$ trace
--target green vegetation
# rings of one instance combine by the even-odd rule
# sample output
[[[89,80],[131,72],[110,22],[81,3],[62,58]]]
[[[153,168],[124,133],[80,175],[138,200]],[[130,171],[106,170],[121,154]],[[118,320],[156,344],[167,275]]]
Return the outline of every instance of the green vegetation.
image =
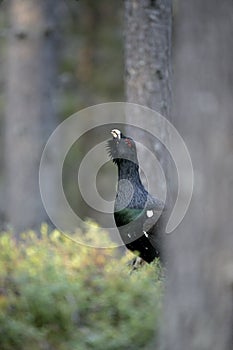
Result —
[[[158,262],[145,266],[131,274],[126,262],[133,257],[130,253],[122,258],[116,257],[116,249],[98,249],[75,243],[65,237],[56,230],[48,234],[47,225],[42,225],[40,240],[33,231],[22,234],[22,242],[17,244],[10,233],[3,233],[0,237],[0,346],[1,350],[54,349],[60,350],[113,349],[144,349],[153,338],[158,326],[161,305],[162,283],[160,277],[160,268]],[[105,239],[97,227],[93,226],[88,233],[84,234],[89,245],[98,245],[98,241]],[[77,236],[83,234],[82,232],[77,232]]]

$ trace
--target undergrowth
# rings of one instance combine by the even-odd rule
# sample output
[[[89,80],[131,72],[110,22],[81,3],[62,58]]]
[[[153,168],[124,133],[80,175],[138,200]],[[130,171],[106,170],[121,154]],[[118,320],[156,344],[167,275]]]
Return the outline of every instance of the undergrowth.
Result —
[[[0,234],[0,350],[47,350],[51,349],[62,350],[85,350],[89,349],[102,350],[131,350],[144,349],[157,333],[160,315],[163,284],[160,277],[160,269],[158,261],[153,264],[144,266],[130,275],[130,268],[126,262],[132,258],[131,252],[120,258],[116,253],[116,249],[99,249],[74,243],[56,230],[48,234],[47,226],[43,223],[40,238],[32,231],[22,234],[20,243],[16,242],[10,232]],[[92,226],[89,231],[85,233],[85,239],[90,246],[103,239],[102,233],[96,226]],[[80,231],[76,233],[83,237],[84,233]]]

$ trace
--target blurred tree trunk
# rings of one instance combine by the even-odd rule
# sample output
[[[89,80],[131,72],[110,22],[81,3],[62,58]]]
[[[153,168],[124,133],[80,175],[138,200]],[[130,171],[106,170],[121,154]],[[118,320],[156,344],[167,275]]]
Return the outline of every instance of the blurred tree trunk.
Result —
[[[126,88],[126,95],[127,101],[144,105],[157,111],[166,116],[170,116],[171,98],[171,0],[165,0],[155,1],[147,0],[125,0],[125,68],[126,74],[125,78]]]
[[[162,349],[171,350],[231,350],[233,346],[233,246],[232,219],[233,197],[233,120],[232,116],[233,104],[232,94],[233,88],[233,41],[233,5],[231,0],[224,0],[220,2],[215,0],[181,0],[176,3],[175,36],[174,102],[176,126],[184,137],[192,158],[194,169],[194,190],[192,202],[188,212],[179,228],[170,236],[169,245],[168,277],[165,301],[165,315],[162,344]]]
[[[6,107],[5,130],[5,154],[7,185],[7,216],[9,224],[18,232],[22,230],[36,227],[46,218],[40,197],[38,179],[39,163],[43,147],[49,135],[53,130],[56,124],[55,90],[57,82],[57,53],[56,13],[58,2],[54,0],[9,0],[9,13],[10,27],[8,37],[8,52],[6,64]],[[53,192],[54,179],[52,155],[48,162],[48,191]]]
[[[161,0],[157,1],[145,0],[125,0],[125,78],[126,100],[129,102],[140,104],[155,110],[166,117],[170,118],[171,100],[171,29],[172,21],[171,0]],[[159,188],[164,187],[164,183],[161,183],[161,179],[157,178],[158,174],[154,174],[154,170],[152,171],[151,159],[146,156],[145,150],[139,146],[139,162],[142,158],[145,172],[149,182],[152,193],[156,194]],[[130,135],[134,136],[136,134],[142,141],[146,145],[150,144],[155,151],[157,156],[166,173],[166,157],[163,146],[149,136],[134,130],[130,130]],[[165,124],[157,126],[156,121],[146,120],[144,121],[149,124],[152,133],[156,130],[160,130],[160,134],[163,141],[167,139],[167,133]],[[142,119],[141,114],[126,115],[126,122],[133,124],[137,118]]]
[[[5,194],[4,171],[4,151],[3,153],[4,145],[4,135],[3,124],[4,122],[3,117],[4,119],[3,113],[0,113],[0,168],[0,230],[1,232],[4,228],[5,218],[5,211],[6,207]],[[0,1],[0,24],[1,22],[0,29],[0,67],[3,67],[4,63],[5,42],[4,41],[4,31],[3,29],[6,24],[6,17],[3,15],[6,4],[6,3]],[[0,101],[4,101],[4,86],[3,69],[1,69],[0,74]]]

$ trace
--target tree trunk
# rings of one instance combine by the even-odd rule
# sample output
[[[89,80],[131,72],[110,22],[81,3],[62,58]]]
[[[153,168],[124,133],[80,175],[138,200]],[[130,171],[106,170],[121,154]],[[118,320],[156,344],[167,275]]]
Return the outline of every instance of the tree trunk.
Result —
[[[232,12],[233,6],[230,0],[220,2],[211,0],[180,0],[176,6],[175,47],[174,102],[177,127],[184,137],[192,158],[194,169],[194,189],[193,198],[188,213],[179,227],[170,237],[169,244],[168,278],[165,301],[165,317],[163,329],[162,349],[171,350],[231,350],[233,345],[233,249],[232,219],[233,197],[233,167],[232,118],[233,102],[232,98],[233,82],[233,53],[232,49],[233,27]]]
[[[126,100],[129,102],[140,104],[148,107],[160,113],[166,117],[170,117],[171,101],[171,4],[171,0],[161,0],[157,1],[143,0],[125,0],[125,78]],[[165,185],[159,175],[154,173],[151,161],[144,148],[138,144],[139,162],[143,164],[144,171],[152,193],[158,195],[158,189],[163,188],[163,191]],[[134,129],[130,128],[128,133],[132,136],[141,141],[146,147],[149,146],[156,152],[157,157],[166,174],[166,156],[165,151],[161,144],[149,135]],[[159,133],[165,143],[168,137],[165,123],[156,124],[156,120],[145,120],[153,135],[155,130],[160,130]],[[136,113],[126,115],[126,122],[133,125],[137,119],[142,119],[142,115]],[[145,184],[145,179],[143,176],[143,181]]]
[[[7,217],[15,232],[36,227],[46,218],[40,197],[38,178],[39,164],[43,146],[49,135],[53,130],[56,124],[56,111],[54,95],[57,82],[57,49],[56,26],[56,16],[57,0],[9,0],[9,11],[10,27],[8,37],[8,52],[6,64],[6,107],[5,130],[5,152],[7,187]],[[52,158],[48,162],[48,190],[52,191],[54,182],[52,166]]]

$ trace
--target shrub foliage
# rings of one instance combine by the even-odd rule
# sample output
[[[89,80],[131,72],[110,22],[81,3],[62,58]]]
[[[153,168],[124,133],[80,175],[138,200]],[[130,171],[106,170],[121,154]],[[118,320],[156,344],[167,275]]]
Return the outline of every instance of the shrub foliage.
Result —
[[[98,249],[76,244],[62,235],[56,230],[48,234],[46,225],[42,225],[40,240],[34,232],[23,233],[21,243],[15,242],[10,233],[2,233],[0,237],[0,346],[1,350],[54,349],[60,350],[115,349],[144,349],[154,336],[158,326],[161,304],[162,285],[158,261],[151,265],[144,266],[131,274],[126,262],[133,257],[130,253],[121,258],[114,256],[114,249]],[[85,236],[89,242],[99,240],[98,228],[93,227]]]

